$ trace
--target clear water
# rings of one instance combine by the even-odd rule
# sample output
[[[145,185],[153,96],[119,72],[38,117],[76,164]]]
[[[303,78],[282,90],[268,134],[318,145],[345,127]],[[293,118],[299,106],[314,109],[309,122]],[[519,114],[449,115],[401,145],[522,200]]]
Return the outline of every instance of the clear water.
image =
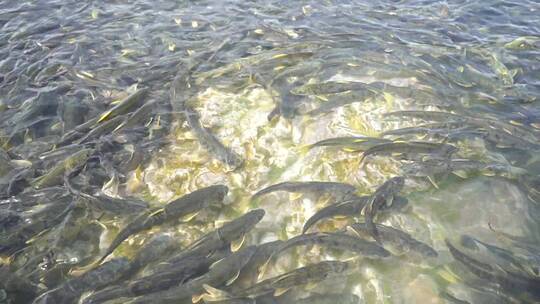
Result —
[[[506,168],[500,172],[451,170],[429,178],[408,176],[402,195],[410,200],[405,209],[380,216],[377,222],[397,228],[434,248],[440,256],[430,259],[396,251],[391,259],[361,259],[351,271],[313,285],[295,287],[277,302],[293,303],[312,294],[354,293],[361,303],[445,303],[444,292],[471,303],[502,303],[539,300],[510,293],[499,285],[488,286],[450,255],[444,239],[458,244],[463,234],[514,252],[515,256],[535,256],[537,268],[539,251],[526,253],[491,229],[520,237],[538,246],[539,234],[540,54],[540,4],[535,1],[159,1],[2,1],[0,8],[0,72],[1,142],[8,159],[2,166],[2,208],[32,217],[44,205],[55,202],[58,197],[32,189],[31,180],[43,175],[72,152],[88,147],[99,150],[72,180],[86,194],[104,193],[113,197],[136,197],[156,208],[197,189],[220,183],[230,188],[223,207],[202,211],[186,225],[166,224],[129,238],[113,255],[132,257],[151,235],[164,232],[174,236],[183,246],[252,208],[263,208],[267,215],[247,236],[243,246],[260,244],[277,239],[286,240],[300,234],[307,219],[330,202],[327,197],[276,192],[252,201],[251,195],[269,185],[290,181],[329,181],[353,184],[360,195],[370,195],[390,177],[406,174],[405,168],[413,162],[390,155],[369,156],[361,162],[362,152],[338,148],[308,147],[319,140],[342,136],[383,137],[383,132],[430,123],[429,119],[383,115],[390,112],[410,110],[448,112],[471,120],[470,130],[487,132],[488,136],[433,134],[384,136],[392,140],[448,142],[459,148],[452,158],[480,161]],[[7,271],[28,279],[41,293],[49,289],[43,278],[51,272],[43,253],[55,252],[49,264],[69,263],[69,271],[57,280],[58,284],[82,271],[106,248],[121,227],[132,221],[132,214],[83,212],[82,216],[70,213],[78,230],[95,229],[97,237],[85,239],[76,233],[71,242],[52,242],[66,231],[60,224],[48,228],[2,259]],[[144,103],[155,102],[148,117],[132,129],[99,133],[86,141],[61,144],[71,130],[101,115],[123,98],[143,87],[149,91]],[[287,252],[261,276],[261,280],[319,261],[356,258],[351,253],[304,245]],[[186,109],[199,113],[201,124],[244,161],[241,167],[228,166],[204,144],[185,117]],[[322,221],[313,231],[335,231],[363,217],[357,213],[351,217]],[[2,285],[4,303],[31,302],[34,298],[17,295],[22,291]],[[492,253],[470,251],[486,264],[498,264]],[[353,88],[330,91],[324,84],[332,82]],[[124,166],[135,154],[142,157],[129,166]],[[24,205],[38,196],[44,196],[39,203]],[[62,150],[72,149],[55,157],[50,151]],[[2,231],[5,240],[12,231],[6,228]],[[22,172],[13,188],[14,173]],[[80,133],[80,139],[98,124]],[[69,193],[61,181],[59,191]]]

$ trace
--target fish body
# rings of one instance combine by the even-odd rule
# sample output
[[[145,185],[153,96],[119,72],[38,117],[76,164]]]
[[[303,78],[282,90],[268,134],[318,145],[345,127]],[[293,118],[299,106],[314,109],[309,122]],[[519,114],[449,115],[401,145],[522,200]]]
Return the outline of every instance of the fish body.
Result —
[[[385,155],[398,153],[401,154],[431,154],[444,157],[447,157],[457,151],[457,149],[454,145],[436,143],[426,142],[392,142],[390,143],[383,143],[372,147],[364,151],[361,160],[362,161],[367,157],[373,155]]]
[[[296,236],[286,241],[273,253],[272,258],[276,257],[280,253],[290,248],[298,246],[317,245],[332,249],[350,251],[369,258],[382,258],[389,257],[390,253],[376,243],[367,241],[356,237],[340,233],[310,233]]]
[[[375,224],[378,233],[383,244],[388,243],[393,245],[397,247],[403,251],[412,251],[420,254],[425,257],[430,258],[437,257],[438,254],[432,247],[413,238],[407,233],[397,229],[387,226],[380,224]],[[355,223],[349,226],[356,232],[362,235],[370,235],[369,227],[364,223]]]
[[[211,204],[222,201],[227,193],[229,189],[221,184],[208,187],[202,188],[188,194],[167,204],[164,208],[149,210],[140,214],[131,222],[119,232],[106,251],[100,261],[104,259],[109,255],[126,239],[130,236],[155,226],[160,225],[168,221],[173,220],[205,208]]]
[[[432,121],[449,121],[453,120],[462,121],[467,120],[467,117],[452,113],[448,112],[436,111],[417,111],[411,110],[413,111],[401,111],[391,112],[383,114],[383,117],[387,117],[391,116],[398,117],[408,117],[415,118]]]
[[[207,256],[237,240],[243,240],[244,236],[264,217],[265,213],[264,209],[254,209],[239,217],[222,225],[222,226],[213,231],[206,234],[190,245],[182,252],[172,257],[165,262],[158,265],[157,269],[166,269],[167,265],[178,263],[189,257],[200,255]]]
[[[392,205],[392,202],[395,195],[402,190],[402,189],[406,180],[402,177],[393,177],[382,184],[368,200],[364,209],[364,213],[366,221],[366,224],[371,234],[376,241],[380,243],[377,232],[376,228],[373,221],[378,211],[384,208],[385,204],[387,206]]]
[[[295,304],[338,304],[336,303],[343,304],[354,304],[361,303],[360,298],[354,294],[343,293],[341,294],[314,294],[307,297],[295,300]]]
[[[355,82],[338,82],[330,81],[328,82],[320,83],[308,84],[292,89],[290,93],[297,95],[322,95],[342,93],[347,91],[351,91],[364,90],[368,88],[367,84]]]
[[[352,216],[359,215],[366,203],[369,198],[367,195],[362,197],[356,197],[350,200],[345,201],[330,205],[318,211],[305,222],[302,232],[303,235],[305,233],[320,220],[337,216]]]
[[[83,300],[83,304],[92,304],[103,303],[112,299],[137,297],[152,293],[157,292],[183,284],[193,278],[200,276],[208,271],[209,267],[216,260],[203,256],[193,256],[180,263],[168,265],[167,270],[141,277],[122,285],[111,286],[96,292]]]
[[[129,261],[125,258],[119,258],[108,261],[98,267],[87,272],[78,277],[69,280],[65,282],[57,288],[49,291],[41,295],[35,299],[34,304],[51,304],[74,303],[79,296],[85,291],[102,288],[116,281],[121,277],[123,273],[129,269]]]
[[[122,198],[110,197],[101,193],[100,195],[88,196],[83,197],[88,200],[88,205],[92,208],[94,208],[98,210],[116,215],[139,214],[147,210],[148,210],[149,205],[147,202],[134,198]]]
[[[74,208],[71,202],[58,202],[50,204],[34,214],[33,215],[23,219],[23,225],[13,227],[9,232],[4,235],[0,235],[0,253],[12,253],[17,250],[23,248],[30,239],[38,234],[59,224],[63,221],[65,216]]]
[[[219,286],[226,284],[237,277],[239,272],[250,259],[255,252],[255,246],[249,246],[241,250],[226,257],[210,266],[208,273],[178,286],[166,290],[136,298],[132,301],[126,302],[131,304],[156,303],[176,303],[194,296],[198,296],[204,293],[204,285]]]
[[[343,137],[331,138],[319,141],[309,146],[310,149],[317,147],[343,147],[344,149],[358,151],[364,151],[376,145],[384,143],[389,143],[392,141],[385,139],[369,137],[361,137],[351,136],[349,137]]]
[[[138,90],[117,103],[114,107],[102,114],[98,120],[97,123],[111,119],[121,115],[123,115],[129,112],[134,108],[138,106],[147,95],[148,93],[148,89],[144,88]]]
[[[259,191],[252,196],[253,199],[257,198],[263,195],[278,191],[283,191],[297,193],[316,193],[320,194],[325,193],[329,193],[333,194],[338,193],[344,195],[350,195],[356,192],[356,188],[352,185],[343,183],[335,182],[330,182],[310,181],[308,182],[285,182],[272,185]]]
[[[416,126],[412,127],[408,127],[386,131],[381,134],[383,136],[392,136],[415,135],[428,135],[432,136],[435,135],[440,136],[444,136],[456,131],[460,130],[464,130],[463,126],[463,122],[437,122],[433,123],[429,123]]]
[[[269,260],[276,250],[283,245],[284,242],[281,240],[275,240],[277,241],[268,242],[257,246],[254,254],[250,260],[243,268],[237,280],[229,287],[232,291],[247,287],[246,285],[255,283],[259,274],[260,268],[264,266]]]
[[[322,281],[327,278],[344,273],[349,268],[349,264],[346,262],[334,261],[325,261],[299,268],[286,273],[260,282],[243,290],[237,292],[233,295],[240,297],[246,296],[249,297],[256,297],[258,296],[276,292],[280,293],[295,286],[304,285],[310,283],[316,283]]]
[[[174,239],[172,236],[164,234],[160,234],[150,239],[147,243],[142,246],[135,255],[130,261],[129,265],[129,269],[123,276],[123,278],[129,278],[135,274],[144,267],[149,264],[157,260],[158,260],[169,252],[175,249],[179,248],[179,244]]]
[[[126,117],[124,116],[115,116],[115,117],[107,120],[98,124],[91,129],[86,135],[79,139],[74,142],[79,145],[90,141],[99,138],[100,136],[109,134],[112,132],[120,125],[125,121]]]
[[[474,274],[478,277],[492,283],[498,284],[503,289],[510,293],[518,295],[521,297],[531,298],[536,301],[540,300],[540,278],[516,273],[508,271],[502,271],[492,265],[481,262],[469,256],[460,250],[458,249],[447,240],[445,240],[447,247],[454,258],[465,266]]]
[[[201,144],[203,146],[213,155],[222,162],[232,168],[236,169],[242,166],[244,162],[242,158],[235,152],[231,149],[227,147],[212,134],[210,130],[200,124],[199,115],[192,110],[190,110],[186,115],[187,120],[190,127],[193,132]]]
[[[57,185],[61,184],[64,180],[64,174],[84,165],[89,158],[93,151],[92,149],[83,149],[79,151],[74,153],[51,169],[45,174],[33,180],[31,184],[35,189],[40,189]]]

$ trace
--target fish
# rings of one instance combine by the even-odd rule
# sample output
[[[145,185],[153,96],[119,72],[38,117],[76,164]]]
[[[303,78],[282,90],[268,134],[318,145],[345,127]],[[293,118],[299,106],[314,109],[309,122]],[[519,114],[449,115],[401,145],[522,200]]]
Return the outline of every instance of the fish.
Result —
[[[469,256],[452,245],[446,238],[445,242],[453,258],[465,266],[476,276],[489,282],[497,284],[507,292],[536,300],[536,301],[540,300],[540,280],[539,278],[508,271],[499,270],[496,265],[492,265],[481,262]]]
[[[320,220],[340,216],[353,216],[351,217],[359,216],[366,204],[370,196],[360,196],[346,201],[342,201],[325,207],[318,211],[306,221],[301,232],[304,234]],[[385,211],[400,210],[409,203],[406,197],[396,196],[394,198],[391,206],[383,206],[381,211]]]
[[[346,94],[342,94],[342,96],[333,96],[331,100],[326,101],[322,103],[316,108],[305,113],[305,115],[313,117],[319,115],[329,112],[337,108],[343,107],[347,105],[355,103],[360,102],[368,101],[370,97],[374,96],[373,92],[365,91],[360,92],[356,91],[354,92],[350,92]]]
[[[348,262],[334,261],[323,261],[321,262],[301,267],[275,277],[267,279],[247,288],[234,293],[234,297],[254,297],[272,293],[277,296],[296,286],[308,284],[312,284],[320,282],[324,280],[344,273],[350,266]]]
[[[120,279],[123,273],[129,269],[129,262],[127,258],[117,258],[106,262],[98,267],[87,272],[78,277],[73,278],[68,280],[58,287],[42,294],[34,300],[33,304],[51,304],[74,303],[79,296],[85,291],[102,288]]]
[[[252,197],[252,199],[256,199],[263,195],[277,191],[284,191],[296,193],[319,193],[317,194],[328,193],[335,194],[337,193],[344,196],[348,196],[356,192],[356,188],[350,184],[335,182],[307,181],[309,182],[284,182],[272,185],[261,190],[255,193]]]
[[[103,303],[110,300],[121,298],[132,298],[164,290],[181,285],[194,278],[202,275],[207,272],[212,264],[225,256],[219,253],[216,257],[196,256],[192,256],[179,263],[169,265],[167,269],[161,272],[150,274],[128,282],[124,284],[111,286],[93,293],[87,297],[81,302],[84,304],[92,304]]]
[[[515,270],[526,273],[529,272],[529,275],[537,275],[537,271],[531,270],[535,267],[528,268],[527,261],[516,255],[511,251],[482,241],[469,235],[461,235],[460,240],[460,244],[465,248],[476,251],[482,254],[484,261],[488,262],[492,261],[504,269]],[[494,256],[495,260],[492,260]]]
[[[539,203],[540,203],[540,178],[537,176],[523,175],[525,176],[521,176],[518,180],[521,187],[523,187],[529,199],[534,202]]]
[[[432,121],[453,121],[451,120],[460,121],[464,121],[469,118],[460,115],[448,112],[438,111],[420,111],[412,110],[410,111],[398,111],[385,113],[381,116],[386,117],[392,117],[390,116],[399,117],[410,117],[415,118]]]
[[[253,229],[256,224],[264,217],[265,213],[264,209],[254,209],[235,219],[225,223],[217,229],[206,234],[191,244],[180,253],[157,265],[156,270],[161,270],[166,269],[168,265],[178,263],[189,257],[198,255],[207,256],[224,247],[230,245],[231,249],[233,252],[237,251],[243,243],[246,234]]]
[[[522,139],[524,142],[528,142],[530,146],[538,147],[538,140],[540,140],[540,132],[534,129],[518,123],[511,123],[507,121],[499,119],[493,118],[470,118],[465,122],[468,124],[480,128],[489,133],[493,137],[498,134],[502,136],[502,139],[509,138],[515,138]]]
[[[369,198],[367,195],[362,197],[356,197],[352,199],[336,203],[328,206],[318,211],[312,216],[308,219],[304,225],[302,230],[302,234],[304,234],[313,226],[319,221],[323,219],[337,216],[342,215],[342,216],[359,215],[366,203]]]
[[[115,117],[98,124],[89,131],[86,135],[79,139],[75,141],[75,144],[80,145],[88,142],[91,140],[96,139],[105,134],[109,134],[112,132],[126,120],[126,116],[115,116]]]
[[[370,137],[361,137],[352,136],[348,137],[340,137],[325,139],[312,144],[308,146],[310,150],[316,147],[341,147],[345,150],[360,151],[364,151],[376,145],[384,143],[391,143],[392,141],[385,139]]]
[[[176,249],[179,249],[180,247],[179,243],[171,235],[163,234],[159,234],[154,236],[149,240],[139,249],[135,255],[129,262],[129,268],[126,272],[121,278],[128,278],[136,274],[141,269],[149,264],[161,259],[169,253]]]
[[[468,130],[469,127],[464,127],[462,122],[436,122],[434,123],[428,123],[412,127],[408,127],[397,129],[390,130],[382,132],[381,136],[392,136],[415,135],[424,135],[446,137],[456,132]]]
[[[113,107],[102,114],[100,116],[96,123],[100,123],[102,122],[130,112],[132,108],[136,107],[145,99],[148,94],[149,90],[147,88],[143,88],[136,91],[125,98],[121,100]]]
[[[399,177],[394,177],[386,181],[380,186],[379,186],[375,192],[368,200],[364,209],[365,220],[371,236],[379,243],[381,243],[378,234],[376,227],[373,222],[374,219],[378,211],[384,207],[382,206],[387,206],[391,205],[395,195],[402,190],[405,182],[405,178],[397,176]]]
[[[63,134],[57,144],[59,147],[65,146],[73,142],[79,138],[83,136],[92,130],[92,128],[96,125],[99,118],[95,117],[90,119],[84,123],[77,126],[71,130]]]
[[[404,171],[406,175],[420,177],[438,175],[436,174],[449,173],[455,171],[462,171],[479,170],[486,167],[487,164],[485,163],[473,160],[463,159],[442,160],[438,159],[429,159],[419,162],[413,162],[404,166],[402,170]]]
[[[438,253],[433,248],[426,244],[415,239],[407,233],[389,226],[379,224],[375,224],[377,230],[380,236],[380,238],[383,244],[390,244],[399,248],[399,250],[407,252],[411,251],[420,254],[424,257],[429,258],[434,258],[438,256]],[[364,223],[358,222],[349,226],[355,232],[360,235],[370,235],[369,226]]]
[[[19,275],[8,266],[4,264],[0,264],[0,276],[3,280],[0,280],[0,288],[2,289],[10,295],[10,298],[14,298],[25,303],[31,302],[37,295],[43,291],[40,287],[27,278],[23,276]]]
[[[170,288],[166,290],[138,297],[126,302],[132,304],[155,303],[177,303],[190,297],[195,304],[201,299],[204,292],[204,285],[217,286],[231,284],[237,278],[239,273],[246,263],[248,263],[256,250],[255,246],[248,246],[216,262],[209,267],[209,271],[205,274],[181,285]]]
[[[145,201],[132,197],[126,197],[122,198],[116,197],[111,197],[104,194],[89,195],[81,192],[81,196],[88,201],[88,206],[97,210],[108,213],[116,215],[124,215],[139,214],[149,209],[149,204]]]
[[[322,95],[342,93],[347,91],[351,91],[366,90],[370,88],[369,86],[363,83],[355,82],[342,82],[328,81],[328,82],[308,84],[298,87],[292,89],[290,93],[297,95]]]
[[[228,191],[227,187],[223,185],[214,185],[197,190],[170,202],[162,208],[149,210],[140,214],[131,222],[119,232],[115,238],[111,243],[103,256],[99,259],[98,263],[102,261],[107,257],[125,240],[132,235],[172,220],[191,214],[207,207],[215,203],[222,202]]]
[[[246,285],[255,283],[260,272],[260,268],[265,266],[273,254],[279,247],[283,246],[284,241],[280,240],[264,243],[260,245],[257,245],[256,250],[249,262],[244,266],[238,278],[233,284],[229,286],[229,289],[233,291],[247,287]]]
[[[532,36],[523,36],[515,39],[505,44],[504,47],[505,49],[514,50],[525,50],[536,49],[540,48],[540,40],[538,37]]]
[[[342,304],[354,304],[361,303],[360,299],[357,295],[350,293],[336,293],[322,294],[316,293],[307,297],[296,299],[294,303],[297,304],[333,304],[337,303]]]
[[[192,110],[186,110],[186,118],[191,129],[203,147],[204,147],[215,157],[225,164],[230,167],[234,170],[239,168],[243,165],[244,161],[238,154],[231,149],[227,147],[216,138],[214,134],[207,128],[201,125],[199,118],[199,114]]]
[[[203,301],[206,303],[217,304],[254,304],[258,303],[258,299],[255,299],[247,297],[241,297],[237,298],[229,298],[220,300],[210,301],[212,300],[207,300]]]
[[[4,235],[0,235],[0,253],[12,253],[26,246],[27,242],[37,235],[61,223],[66,215],[73,209],[74,205],[69,201],[59,201],[42,207],[36,212],[30,216],[26,217],[23,217],[22,225],[16,226]]]
[[[45,174],[31,181],[31,185],[36,189],[41,189],[47,187],[55,186],[61,184],[64,180],[64,174],[67,172],[73,171],[77,168],[84,166],[94,151],[90,148],[86,148],[79,151],[69,156],[64,160],[59,163],[51,169]]]
[[[509,148],[521,150],[526,151],[534,150],[536,151],[540,150],[540,144],[538,144],[538,139],[529,139],[528,137],[518,136],[504,132],[499,129],[493,129],[482,129],[482,138],[487,142],[493,145],[498,148]]]
[[[369,148],[363,152],[362,156],[360,161],[363,162],[365,158],[372,155],[402,154],[430,154],[438,156],[447,157],[451,155],[456,152],[458,148],[452,145],[448,144],[425,142],[411,141],[412,142],[395,141],[390,143],[385,143],[379,144]]]
[[[133,128],[140,124],[149,118],[150,114],[153,112],[157,105],[157,101],[151,101],[146,103],[129,115],[113,132],[117,133],[122,129],[128,129]]]
[[[470,302],[463,300],[461,300],[457,298],[453,295],[445,291],[444,291],[439,294],[439,297],[445,300],[449,303],[458,304],[470,304]]]
[[[387,258],[392,254],[374,242],[370,242],[360,238],[341,233],[311,233],[296,236],[286,241],[272,253],[266,264],[262,268],[259,278],[260,278],[266,269],[268,263],[275,260],[282,252],[293,247],[299,246],[318,245],[331,249],[349,251],[365,257],[374,259]]]
[[[427,159],[422,161],[405,164],[402,168],[405,176],[426,177],[433,179],[435,175],[453,173],[458,176],[463,178],[467,178],[469,172],[478,172],[481,174],[489,176],[495,175],[502,176],[509,178],[515,178],[527,174],[526,170],[521,168],[499,163],[487,163],[479,161],[466,159],[453,159],[449,160],[435,159]]]
[[[5,233],[18,226],[22,223],[23,217],[22,219],[22,214],[19,212],[14,211],[6,209],[0,209],[0,233],[4,234]]]

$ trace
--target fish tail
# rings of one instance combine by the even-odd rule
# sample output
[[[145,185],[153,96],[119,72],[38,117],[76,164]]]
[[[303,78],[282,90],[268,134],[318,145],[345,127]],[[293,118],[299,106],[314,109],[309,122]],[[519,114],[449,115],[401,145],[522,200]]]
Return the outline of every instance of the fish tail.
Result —
[[[225,300],[230,299],[233,297],[227,292],[217,288],[215,288],[207,284],[203,284],[203,289],[204,287],[205,293],[200,297],[206,302],[212,302]]]

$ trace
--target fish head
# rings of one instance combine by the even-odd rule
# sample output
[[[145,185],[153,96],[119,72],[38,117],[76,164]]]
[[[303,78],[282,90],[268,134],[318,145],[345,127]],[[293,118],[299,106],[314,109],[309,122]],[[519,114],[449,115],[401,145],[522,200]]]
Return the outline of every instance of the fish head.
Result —
[[[207,188],[208,195],[210,196],[212,201],[223,201],[229,190],[227,186],[225,185],[214,185]]]
[[[396,176],[398,177],[394,177],[390,180],[392,184],[393,184],[396,189],[402,189],[405,183],[405,178],[401,176]]]
[[[445,155],[451,155],[456,152],[458,151],[458,149],[457,147],[452,145],[446,144],[442,149],[442,153]]]
[[[349,263],[340,261],[328,261],[325,263],[328,268],[329,272],[334,273],[342,273],[348,269],[349,267]]]
[[[248,222],[254,225],[255,224],[259,222],[260,222],[265,215],[265,210],[263,209],[256,209],[249,211],[245,216],[249,219]]]
[[[235,170],[240,168],[244,165],[244,161],[240,156],[233,152],[229,155],[228,155],[224,162],[225,162],[227,166],[231,168],[231,170]]]

